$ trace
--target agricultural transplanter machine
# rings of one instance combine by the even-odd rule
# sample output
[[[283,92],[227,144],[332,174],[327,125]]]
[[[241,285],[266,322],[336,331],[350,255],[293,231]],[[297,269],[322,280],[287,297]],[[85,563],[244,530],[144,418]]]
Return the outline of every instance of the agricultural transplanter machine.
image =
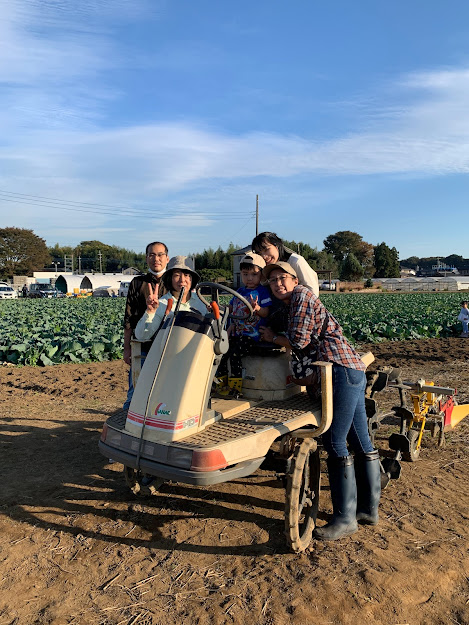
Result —
[[[127,482],[134,493],[156,489],[166,480],[199,485],[211,485],[251,475],[268,459],[271,467],[273,462],[286,483],[285,529],[288,541],[294,551],[304,550],[310,543],[318,506],[320,482],[320,470],[317,437],[329,427],[332,419],[332,364],[321,363],[322,399],[315,404],[289,380],[288,360],[283,349],[273,348],[265,358],[264,370],[273,370],[278,388],[257,390],[257,397],[246,400],[211,398],[212,383],[221,358],[228,348],[227,323],[230,309],[219,305],[218,291],[226,291],[243,302],[247,310],[246,317],[253,314],[249,302],[238,293],[224,286],[211,283],[200,283],[197,288],[198,296],[207,303],[200,289],[210,288],[212,295],[211,311],[204,315],[189,311],[178,311],[178,304],[172,316],[168,314],[150,349],[135,386],[135,390],[128,413],[121,412],[109,417],[104,426],[100,442],[100,451],[106,456],[122,463]],[[283,371],[283,388],[278,389],[279,369]]]
[[[315,404],[301,388],[291,383],[288,355],[283,348],[270,347],[253,369],[248,367],[260,357],[246,357],[243,362],[246,367],[246,395],[249,399],[211,398],[211,390],[217,367],[228,348],[227,325],[230,309],[219,305],[218,291],[226,291],[241,300],[247,309],[246,317],[253,313],[249,302],[238,293],[224,286],[212,283],[200,283],[197,288],[197,295],[208,305],[200,290],[208,287],[212,294],[211,311],[204,315],[189,311],[179,311],[180,296],[173,316],[167,307],[163,326],[156,336],[139,376],[140,353],[132,354],[135,392],[128,412],[121,411],[108,418],[104,426],[99,446],[102,454],[123,464],[126,481],[135,494],[154,492],[165,481],[202,485],[212,485],[251,475],[260,467],[272,469],[283,479],[286,488],[285,531],[288,543],[294,551],[303,551],[310,543],[318,509],[320,485],[320,465],[317,438],[330,427],[332,419],[332,363],[318,363],[321,373],[321,398]],[[367,399],[377,406],[373,396],[380,386],[385,387],[390,376],[373,376]],[[374,359],[370,353],[362,357],[367,365]]]

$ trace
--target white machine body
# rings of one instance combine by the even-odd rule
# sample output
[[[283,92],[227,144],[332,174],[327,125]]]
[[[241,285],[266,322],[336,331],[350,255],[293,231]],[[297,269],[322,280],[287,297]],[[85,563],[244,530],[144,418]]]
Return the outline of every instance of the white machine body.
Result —
[[[159,332],[148,354],[138,379],[128,413],[125,429],[129,434],[140,437],[145,422],[144,440],[158,442],[168,442],[180,440],[198,432],[204,425],[214,371],[214,341],[210,333],[211,320],[206,317],[207,332],[195,331],[176,322],[167,341],[170,327],[163,327]],[[164,366],[159,367],[163,349],[166,349],[163,356]],[[188,313],[182,312],[177,316],[184,318]]]

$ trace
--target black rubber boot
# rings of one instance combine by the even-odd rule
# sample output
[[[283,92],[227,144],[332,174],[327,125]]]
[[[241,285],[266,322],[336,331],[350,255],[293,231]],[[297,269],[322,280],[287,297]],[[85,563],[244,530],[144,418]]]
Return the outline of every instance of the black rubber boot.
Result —
[[[368,453],[357,453],[354,460],[355,468],[355,475],[357,487],[357,509],[356,518],[359,524],[377,525],[378,521],[378,508],[381,492],[381,473],[378,449]]]
[[[327,525],[314,529],[314,537],[320,540],[336,540],[352,534],[356,532],[358,528],[356,517],[357,495],[353,457],[349,456],[348,457],[332,458],[328,458],[327,462],[332,503],[333,507],[333,518]]]

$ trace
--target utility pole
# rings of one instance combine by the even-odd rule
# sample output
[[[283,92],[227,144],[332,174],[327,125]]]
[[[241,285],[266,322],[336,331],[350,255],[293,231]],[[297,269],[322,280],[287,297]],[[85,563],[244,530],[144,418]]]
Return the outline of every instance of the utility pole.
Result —
[[[64,255],[64,272],[66,273],[68,272],[73,273],[73,255],[70,256]]]
[[[258,234],[258,226],[259,208],[259,204],[258,199],[259,197],[257,193],[256,196],[256,237]]]
[[[78,274],[81,275],[81,256],[78,256]]]
[[[100,272],[102,275],[102,254],[100,250],[99,249],[98,254],[99,260]]]

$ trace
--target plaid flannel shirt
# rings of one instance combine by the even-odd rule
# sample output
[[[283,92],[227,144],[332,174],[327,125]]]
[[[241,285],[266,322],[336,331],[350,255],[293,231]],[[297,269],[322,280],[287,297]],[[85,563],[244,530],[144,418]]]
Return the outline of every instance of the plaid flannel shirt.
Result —
[[[293,291],[289,308],[289,320],[287,336],[293,348],[304,349],[310,344],[312,336],[319,337],[327,314],[329,318],[324,339],[318,346],[319,356],[318,360],[335,363],[345,367],[364,371],[366,367],[359,355],[348,342],[343,335],[342,330],[335,318],[331,315],[320,301],[308,287],[297,285]]]

